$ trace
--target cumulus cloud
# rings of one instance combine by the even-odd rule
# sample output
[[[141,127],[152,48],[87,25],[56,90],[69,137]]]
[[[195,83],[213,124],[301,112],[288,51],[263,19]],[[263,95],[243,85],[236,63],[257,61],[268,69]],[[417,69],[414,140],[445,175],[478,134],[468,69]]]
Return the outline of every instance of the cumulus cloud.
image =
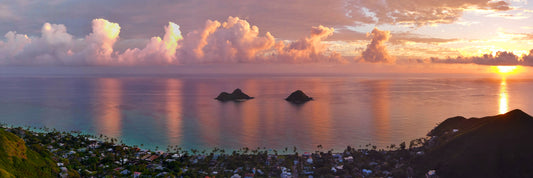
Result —
[[[359,16],[371,18],[374,23],[383,24],[387,23],[392,24],[409,24],[418,26],[442,23],[446,24],[454,22],[458,20],[466,9],[478,9],[500,11],[510,10],[511,8],[509,3],[504,1],[482,0],[449,0],[427,1],[422,0],[418,1],[408,0],[388,0],[378,1],[356,0],[352,0],[348,1],[348,5],[352,9],[349,14],[352,16]]]
[[[521,58],[523,59],[523,63],[528,66],[533,66],[533,49],[531,49],[528,55],[525,55]]]
[[[0,60],[3,60],[2,63],[6,63],[8,59],[20,53],[24,48],[27,44],[31,43],[31,40],[27,35],[19,34],[13,31],[9,31],[11,32],[8,32],[3,36],[7,39],[4,41],[0,41]]]
[[[114,50],[113,47],[118,39],[120,31],[120,27],[118,23],[110,22],[104,19],[94,19],[92,22],[92,26],[93,32],[87,36],[85,40],[88,46],[82,52],[85,58],[85,62],[92,64],[102,65],[114,62],[112,56]]]
[[[47,64],[51,65],[55,64],[66,65],[110,65],[156,63],[169,63],[175,60],[176,52],[178,45],[177,41],[181,38],[181,34],[177,25],[171,22],[165,29],[166,34],[163,39],[156,37],[152,38],[145,48],[141,49],[127,49],[123,54],[119,54],[114,50],[114,46],[119,38],[120,28],[119,24],[108,21],[104,19],[94,19],[92,22],[92,32],[84,38],[76,39],[68,33],[65,25],[45,23],[42,27],[40,37],[30,37],[11,31],[5,35],[6,41],[0,41],[0,64],[32,65]]]
[[[79,64],[102,65],[111,63],[113,59],[113,44],[117,41],[120,30],[120,25],[110,22],[104,19],[94,19],[92,23],[93,32],[84,39],[75,39],[67,31],[66,26],[59,24],[55,24],[45,23],[42,27],[40,37],[30,37],[11,31],[5,35],[6,41],[0,43],[0,49],[1,63],[8,64],[67,64],[65,65]]]
[[[261,35],[257,26],[250,25],[247,21],[239,18],[230,16],[226,22],[222,22],[209,20],[205,23],[205,27],[201,30],[196,30],[188,33],[183,41],[183,45],[180,51],[180,57],[182,61],[186,63],[193,62],[202,62],[206,63],[221,62],[286,62],[291,63],[314,62],[336,62],[343,61],[339,54],[328,50],[326,45],[323,41],[334,33],[334,29],[322,26],[312,27],[311,32],[309,36],[295,41],[277,41],[271,33],[267,32]]]
[[[320,25],[312,28],[309,36],[305,38],[285,44],[286,43],[278,43],[276,47],[279,55],[276,60],[298,63],[305,62],[345,62],[339,54],[333,51],[329,51],[330,54],[326,54],[327,52],[327,45],[323,43],[323,39],[324,40],[333,34],[335,30],[333,28],[325,27]]]
[[[262,53],[266,50],[271,49],[275,43],[275,38],[267,31],[264,36],[260,35],[258,27],[250,25],[247,21],[239,18],[229,16],[226,22],[220,23],[222,22],[208,20],[204,29],[199,31],[194,31],[188,34],[184,41],[184,47],[182,51],[184,55],[184,58],[193,58],[198,61],[210,63],[215,62],[250,62],[255,61],[262,56]]]
[[[519,57],[513,53],[511,52],[503,51],[499,51],[494,55],[495,56],[486,54],[481,57],[472,57],[473,63],[477,64],[486,65],[518,65],[520,64]]]
[[[57,62],[61,59],[65,58],[72,54],[73,43],[73,39],[71,35],[67,33],[65,26],[55,24],[45,23],[41,30],[42,37],[31,38],[26,35],[21,34],[11,31],[5,34],[6,41],[0,42],[0,59],[1,63],[27,64],[36,63],[52,63]]]
[[[184,46],[182,49],[183,54],[186,59],[200,59],[204,57],[205,56],[203,48],[208,44],[207,38],[211,36],[221,25],[218,21],[207,20],[205,24],[205,26],[203,30],[196,30],[187,34],[187,40],[183,40]]]
[[[485,54],[482,56],[466,57],[462,56],[454,57],[456,58],[449,57],[445,59],[433,58],[429,59],[434,63],[444,63],[463,64],[467,64],[469,63],[483,65],[516,65],[533,66],[533,48],[528,55],[524,55],[520,57],[515,54],[511,52],[505,51],[499,51],[494,54],[496,55],[489,54]]]
[[[152,37],[146,46],[142,49],[135,48],[133,49],[128,49],[122,54],[118,56],[118,61],[121,63],[130,65],[139,64],[170,64],[177,63],[176,52],[179,47],[178,41],[179,41],[183,38],[180,30],[180,26],[169,21],[169,25],[165,27],[165,34],[162,40],[160,37]]]
[[[385,42],[387,42],[391,36],[390,31],[384,31],[377,29],[379,28],[374,28],[370,34],[367,34],[372,37],[372,39],[370,43],[367,47],[362,53],[361,59],[365,62],[376,63],[392,63],[394,62],[394,58],[388,54],[388,52],[386,48]]]
[[[57,64],[64,65],[158,65],[192,63],[230,63],[253,62],[321,62],[342,61],[342,57],[338,53],[328,50],[328,45],[322,41],[333,34],[334,29],[322,26],[313,27],[308,37],[294,41],[279,41],[269,32],[261,33],[258,27],[241,18],[229,16],[224,22],[208,20],[203,28],[191,32],[183,37],[179,25],[170,22],[164,28],[166,33],[161,37],[152,37],[143,48],[127,48],[121,52],[114,49],[115,45],[120,39],[121,28],[119,24],[103,19],[93,19],[92,24],[92,32],[84,38],[76,38],[67,32],[65,25],[45,23],[42,28],[40,37],[31,37],[11,31],[5,34],[5,41],[0,41],[0,64],[32,65],[47,64],[53,65]]]

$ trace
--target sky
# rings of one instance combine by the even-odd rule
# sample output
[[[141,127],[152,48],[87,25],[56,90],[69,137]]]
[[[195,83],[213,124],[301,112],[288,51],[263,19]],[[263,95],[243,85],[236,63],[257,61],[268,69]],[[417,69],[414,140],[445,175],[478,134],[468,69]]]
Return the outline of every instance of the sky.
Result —
[[[317,1],[301,0],[284,1],[280,0],[250,0],[242,1],[220,0],[154,0],[150,1],[132,0],[96,0],[86,1],[64,0],[8,0],[0,2],[0,46],[0,65],[124,65],[128,66],[247,63],[288,63],[292,64],[323,63],[355,64],[366,63],[389,64],[441,64],[516,65],[533,66],[533,3],[526,0],[324,0]]]

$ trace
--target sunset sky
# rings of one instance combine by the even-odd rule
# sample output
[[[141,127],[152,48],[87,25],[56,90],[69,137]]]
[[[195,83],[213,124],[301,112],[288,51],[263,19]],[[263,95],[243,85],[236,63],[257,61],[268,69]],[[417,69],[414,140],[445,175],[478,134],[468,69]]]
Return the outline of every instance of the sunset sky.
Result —
[[[526,0],[497,1],[487,0],[340,0],[309,1],[303,0],[279,1],[250,0],[244,1],[214,0],[187,0],[183,1],[157,0],[152,1],[126,0],[109,1],[105,0],[78,1],[64,0],[37,1],[33,0],[8,1],[0,2],[0,56],[0,65],[161,65],[219,63],[384,63],[388,64],[431,63],[447,63],[497,65],[533,65],[533,3]]]

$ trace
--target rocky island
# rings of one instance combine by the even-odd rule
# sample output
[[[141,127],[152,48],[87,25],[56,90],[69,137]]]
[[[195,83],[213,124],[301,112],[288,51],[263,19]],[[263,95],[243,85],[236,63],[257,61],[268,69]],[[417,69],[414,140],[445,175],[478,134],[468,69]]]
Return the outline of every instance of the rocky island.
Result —
[[[241,101],[255,98],[250,96],[242,92],[241,89],[237,88],[231,94],[226,92],[223,92],[218,95],[215,99],[221,101]]]
[[[295,104],[302,104],[308,101],[313,100],[313,98],[308,96],[303,92],[301,90],[297,90],[289,95],[285,100]]]

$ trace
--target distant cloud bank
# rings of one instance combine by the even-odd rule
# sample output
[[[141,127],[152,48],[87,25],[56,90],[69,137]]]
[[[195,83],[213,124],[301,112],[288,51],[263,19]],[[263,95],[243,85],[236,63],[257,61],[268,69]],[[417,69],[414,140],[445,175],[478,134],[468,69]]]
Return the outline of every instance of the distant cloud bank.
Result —
[[[528,54],[520,57],[511,52],[503,51],[496,52],[495,55],[491,54],[485,54],[482,56],[469,57],[459,56],[454,58],[450,57],[443,59],[438,58],[434,57],[429,60],[433,63],[439,63],[462,64],[468,64],[491,65],[495,66],[498,65],[516,65],[529,66],[533,66],[533,48]]]

